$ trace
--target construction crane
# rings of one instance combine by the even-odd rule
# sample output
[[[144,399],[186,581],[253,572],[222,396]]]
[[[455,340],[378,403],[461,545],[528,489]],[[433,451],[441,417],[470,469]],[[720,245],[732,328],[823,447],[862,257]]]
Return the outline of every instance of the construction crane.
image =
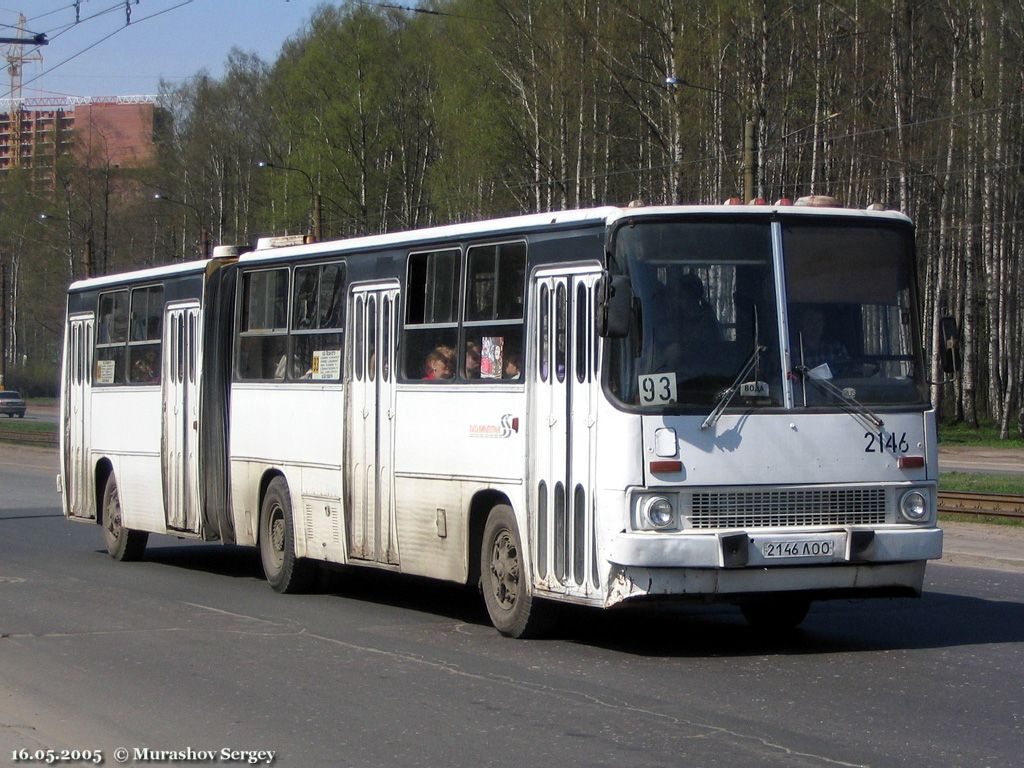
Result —
[[[43,33],[26,36],[25,24],[26,20],[25,16],[19,12],[17,30],[19,37],[0,37],[0,44],[8,44],[6,56],[10,81],[10,97],[14,106],[10,113],[13,119],[12,134],[18,145],[12,153],[12,165],[16,167],[20,165],[21,110],[23,65],[27,62],[44,60],[37,47],[48,44],[47,36]],[[30,53],[24,53],[25,45],[34,47]]]

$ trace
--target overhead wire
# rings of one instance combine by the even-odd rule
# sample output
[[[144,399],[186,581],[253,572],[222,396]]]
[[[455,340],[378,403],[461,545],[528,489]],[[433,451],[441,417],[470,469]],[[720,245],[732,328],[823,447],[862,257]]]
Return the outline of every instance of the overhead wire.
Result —
[[[119,27],[63,60],[45,69],[22,83],[23,86],[30,84],[93,49],[114,36],[140,23],[160,16],[192,3],[195,0],[183,0],[177,4],[136,19]],[[56,37],[84,22],[92,20],[109,13],[124,8],[125,3],[121,2],[82,19],[81,21],[65,27],[52,37]],[[6,96],[11,97],[12,91],[8,90]]]

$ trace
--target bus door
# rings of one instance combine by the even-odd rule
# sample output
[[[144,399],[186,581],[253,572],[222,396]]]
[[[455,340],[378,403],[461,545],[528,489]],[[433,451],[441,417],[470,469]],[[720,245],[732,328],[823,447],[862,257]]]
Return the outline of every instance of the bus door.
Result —
[[[94,317],[90,315],[70,318],[67,356],[66,361],[66,412],[64,416],[64,453],[67,508],[70,516],[94,519],[96,514],[91,466],[90,423]]]
[[[353,286],[350,299],[349,340],[352,364],[349,368],[347,450],[349,501],[347,505],[350,557],[392,565],[399,564],[397,532],[395,528],[394,473],[393,467],[395,424],[395,381],[399,287],[396,282],[383,285]]]
[[[198,366],[199,326],[199,303],[169,305],[166,309],[163,321],[162,399],[163,409],[163,439],[162,470],[167,528],[199,534],[201,516],[199,492],[198,450],[199,391]]]
[[[535,550],[534,562],[539,579],[553,590],[582,594],[599,585],[595,540],[594,504],[596,421],[599,386],[596,376],[594,313],[595,285],[600,275],[596,267],[553,271],[543,270],[536,274],[531,287],[532,327],[538,331],[532,348],[533,364],[529,366],[532,395],[530,439],[533,520],[531,524]]]

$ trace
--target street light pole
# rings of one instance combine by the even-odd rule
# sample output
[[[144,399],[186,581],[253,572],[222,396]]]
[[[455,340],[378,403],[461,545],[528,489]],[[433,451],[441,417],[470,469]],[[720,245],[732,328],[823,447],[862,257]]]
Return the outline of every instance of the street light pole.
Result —
[[[257,161],[257,167],[299,173],[305,177],[309,185],[311,202],[310,213],[311,233],[314,241],[318,242],[322,240],[322,225],[321,221],[322,205],[322,198],[320,192],[316,188],[313,180],[309,173],[300,168],[276,164],[269,161]]]
[[[157,201],[162,201],[186,207],[194,212],[200,224],[200,235],[199,244],[200,258],[206,259],[210,257],[210,232],[202,223],[202,216],[198,208],[191,204],[168,196],[159,192],[153,194],[153,199]]]
[[[754,139],[757,124],[755,118],[747,118],[744,124],[742,162],[741,168],[743,179],[743,202],[749,202],[754,199],[756,157]],[[732,95],[719,89],[692,83],[672,75],[665,77],[665,84],[671,87],[686,87],[698,90],[702,90],[722,95],[732,99],[743,113],[744,106]]]

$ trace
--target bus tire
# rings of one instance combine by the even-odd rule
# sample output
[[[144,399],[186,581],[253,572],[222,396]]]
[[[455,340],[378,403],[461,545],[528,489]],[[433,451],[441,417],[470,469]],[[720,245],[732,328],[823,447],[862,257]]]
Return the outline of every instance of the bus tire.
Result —
[[[481,587],[489,616],[494,626],[501,634],[516,638],[538,637],[549,629],[553,615],[553,606],[547,605],[531,595],[521,545],[521,540],[512,509],[507,505],[497,505],[490,511],[484,529],[481,548]]]
[[[108,477],[105,485],[102,504],[102,525],[106,547],[109,555],[115,560],[124,562],[139,560],[143,556],[148,538],[148,532],[126,529],[122,524],[122,515],[118,488],[112,472]]]
[[[293,524],[289,491],[285,479],[279,476],[270,481],[261,507],[259,537],[259,547],[263,571],[270,586],[279,593],[296,593],[305,591],[311,586],[314,573],[310,563],[295,556]]]
[[[740,606],[743,616],[754,629],[767,633],[784,633],[795,629],[807,616],[811,602],[809,598],[797,596],[779,596],[753,600],[744,603]]]

